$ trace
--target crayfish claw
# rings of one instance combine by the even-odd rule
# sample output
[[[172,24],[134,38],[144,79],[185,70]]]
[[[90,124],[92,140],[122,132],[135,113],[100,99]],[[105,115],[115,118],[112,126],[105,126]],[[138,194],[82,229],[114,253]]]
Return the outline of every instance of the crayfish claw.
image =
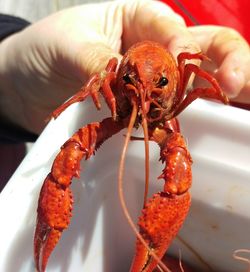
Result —
[[[70,220],[73,202],[71,190],[67,187],[65,188],[56,182],[51,174],[49,174],[46,179],[43,185],[40,196],[39,200],[38,211],[37,209],[38,214],[36,227],[34,241],[34,256],[36,268],[38,272],[44,272],[49,258],[53,250],[57,244],[59,240],[64,229],[68,227]]]
[[[177,234],[183,223],[189,210],[191,202],[191,198],[188,192],[182,195],[170,195],[163,192],[159,192],[149,199],[143,210],[138,222],[140,233],[148,245],[148,248],[152,251],[161,259],[164,255],[174,238]],[[139,239],[137,239],[136,248],[136,252],[130,272],[140,271],[151,272],[157,265],[158,261],[153,257],[151,255],[147,248],[143,245]]]
[[[36,268],[38,272],[44,272],[48,262],[48,260],[53,250],[57,244],[61,236],[62,232],[62,231],[51,228],[50,228],[45,224],[41,222],[38,222],[38,226],[36,230],[35,236],[34,247],[34,253],[36,265]]]

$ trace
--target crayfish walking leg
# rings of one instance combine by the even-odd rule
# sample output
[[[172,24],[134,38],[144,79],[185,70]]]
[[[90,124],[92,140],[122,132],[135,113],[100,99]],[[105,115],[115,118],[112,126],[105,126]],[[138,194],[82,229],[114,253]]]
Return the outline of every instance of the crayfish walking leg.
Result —
[[[61,148],[61,150],[55,159],[51,171],[45,179],[39,198],[37,213],[37,222],[34,240],[34,253],[37,272],[45,271],[48,260],[52,252],[59,240],[63,230],[67,228],[70,222],[73,200],[72,192],[69,187],[73,177],[79,177],[80,167],[80,162],[82,158],[89,159],[104,141],[124,128],[123,122],[115,121],[111,118],[107,118],[100,122],[92,123],[78,130]]]
[[[160,160],[165,163],[165,167],[159,178],[163,178],[165,181],[164,190],[155,194],[147,202],[139,219],[139,231],[149,247],[147,249],[137,238],[136,249],[136,253],[132,264],[131,271],[137,271],[150,272],[157,266],[158,262],[150,253],[152,251],[161,259],[171,243],[172,239],[176,236],[184,221],[189,210],[191,202],[191,198],[188,190],[191,186],[192,179],[191,168],[192,160],[188,151],[184,140],[179,131],[179,126],[177,120],[173,118],[172,122],[166,122],[165,126],[161,127],[156,127],[149,131],[150,139],[158,143],[160,147]]]

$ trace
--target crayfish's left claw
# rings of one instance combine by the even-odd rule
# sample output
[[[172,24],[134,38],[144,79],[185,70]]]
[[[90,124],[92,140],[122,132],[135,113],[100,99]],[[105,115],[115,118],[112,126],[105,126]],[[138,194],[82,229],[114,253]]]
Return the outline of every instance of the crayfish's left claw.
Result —
[[[137,239],[136,254],[132,265],[131,272],[141,271],[146,272],[150,272],[155,269],[159,261],[163,256],[181,227],[188,213],[191,203],[191,199],[189,190],[192,180],[191,168],[192,160],[190,155],[187,149],[185,141],[179,131],[178,119],[174,119],[170,122],[166,122],[165,127],[157,127],[150,132],[150,138],[159,144],[161,151],[161,161],[166,163],[162,173],[159,178],[163,178],[165,182],[163,191],[156,194],[148,200],[139,219],[139,232],[146,243],[147,247],[142,243],[140,239]],[[157,255],[158,259],[153,256],[152,252]]]
[[[188,192],[182,195],[171,195],[161,192],[154,195],[147,203],[142,212],[142,215],[139,219],[139,223],[140,233],[146,242],[149,248],[161,259],[167,250],[173,239],[177,234],[185,219],[191,203],[191,198]],[[148,272],[153,270],[157,265],[158,261],[151,255],[147,248],[143,245],[139,239],[137,239],[136,250],[136,254],[132,263],[131,272],[138,271]]]
[[[37,272],[38,271],[45,271],[46,266],[50,255],[55,247],[61,236],[62,232],[61,230],[51,229],[45,224],[39,220],[38,219],[36,233],[35,232],[34,250],[35,250],[34,254],[36,265]]]

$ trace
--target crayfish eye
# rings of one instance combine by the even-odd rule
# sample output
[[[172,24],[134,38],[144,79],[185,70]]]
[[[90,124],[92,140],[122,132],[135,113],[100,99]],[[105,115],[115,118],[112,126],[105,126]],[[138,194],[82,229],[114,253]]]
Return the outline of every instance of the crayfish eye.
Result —
[[[131,78],[130,78],[129,74],[125,74],[123,77],[124,82],[127,84],[132,84]]]
[[[168,79],[167,78],[163,76],[164,77],[161,77],[158,83],[158,86],[161,87],[166,86],[168,83]]]

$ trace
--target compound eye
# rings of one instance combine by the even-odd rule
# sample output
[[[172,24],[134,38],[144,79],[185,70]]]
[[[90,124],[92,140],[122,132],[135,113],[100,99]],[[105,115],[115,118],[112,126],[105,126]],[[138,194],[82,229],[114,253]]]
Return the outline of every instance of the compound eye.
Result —
[[[159,88],[160,87],[163,87],[167,85],[168,83],[168,79],[165,77],[161,77],[158,83]]]
[[[130,78],[129,74],[125,74],[123,77],[124,82],[127,84],[132,84],[131,78]]]

